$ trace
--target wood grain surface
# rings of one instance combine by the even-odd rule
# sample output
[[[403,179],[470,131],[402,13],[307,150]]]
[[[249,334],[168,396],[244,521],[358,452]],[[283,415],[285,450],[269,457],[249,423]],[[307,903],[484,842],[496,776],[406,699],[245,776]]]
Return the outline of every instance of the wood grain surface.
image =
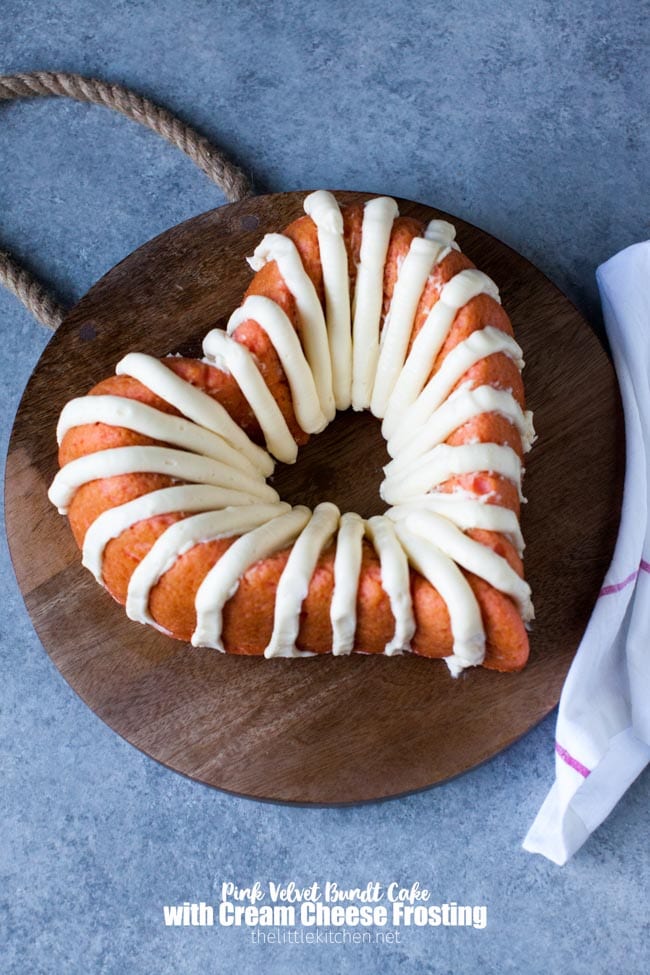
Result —
[[[28,610],[40,639],[63,676],[94,712],[123,737],[159,762],[202,782],[252,797],[307,803],[348,803],[397,795],[443,781],[491,757],[526,732],[553,708],[595,600],[615,542],[622,491],[624,442],[621,411],[614,371],[597,338],[570,302],[530,263],[485,232],[446,214],[409,201],[398,200],[402,214],[452,219],[463,251],[497,282],[527,363],[524,376],[539,438],[529,458],[525,482],[526,575],[532,586],[537,616],[531,636],[532,658],[523,673],[506,675],[475,669],[451,680],[444,663],[406,656],[267,660],[224,656],[208,649],[194,649],[131,621],[83,567],[66,522],[49,503],[45,493],[57,469],[55,427],[62,405],[108,375],[125,352],[200,354],[200,340],[211,327],[225,324],[252,275],[244,259],[266,231],[278,231],[302,213],[303,192],[252,198],[193,218],[141,247],[103,277],[72,310],[47,347],[27,387],[15,421],[6,471],[6,518],[12,559]],[[375,418],[346,412],[302,450],[295,467],[279,466],[272,481],[286,501],[313,505],[326,498],[368,517],[385,509],[376,490],[387,455]],[[366,194],[340,192],[341,203],[368,198]]]

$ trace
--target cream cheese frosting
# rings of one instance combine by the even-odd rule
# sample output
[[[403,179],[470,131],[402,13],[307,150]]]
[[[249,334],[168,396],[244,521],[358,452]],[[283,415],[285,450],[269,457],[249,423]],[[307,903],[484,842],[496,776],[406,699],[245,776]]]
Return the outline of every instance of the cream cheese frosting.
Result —
[[[130,577],[126,603],[128,617],[160,627],[149,610],[152,590],[180,557],[201,543],[227,538],[232,542],[200,584],[195,598],[196,622],[191,644],[223,650],[224,609],[245,576],[258,562],[291,547],[277,586],[273,624],[265,657],[300,657],[312,655],[298,646],[301,613],[319,557],[333,545],[331,619],[333,655],[347,655],[355,648],[359,583],[365,543],[375,549],[395,628],[383,651],[387,656],[409,651],[417,629],[411,594],[411,568],[418,572],[438,591],[449,612],[454,649],[446,661],[452,675],[484,661],[486,637],[479,607],[465,573],[476,575],[512,600],[526,623],[534,617],[529,587],[503,556],[466,534],[473,529],[499,533],[522,555],[524,544],[517,515],[509,509],[464,492],[443,494],[435,489],[454,476],[486,471],[510,480],[520,490],[523,464],[515,450],[505,444],[473,442],[452,446],[445,442],[456,429],[482,413],[498,413],[515,427],[527,452],[535,438],[531,412],[522,410],[511,391],[460,380],[476,363],[493,354],[507,355],[520,370],[524,365],[520,347],[510,335],[487,324],[452,347],[435,373],[433,367],[460,310],[479,294],[500,302],[495,282],[478,270],[461,270],[442,286],[414,340],[411,336],[423,293],[438,265],[457,247],[454,226],[442,220],[431,221],[421,236],[413,238],[399,269],[388,311],[383,320],[384,272],[397,204],[387,196],[368,200],[363,209],[359,263],[352,294],[342,212],[334,195],[321,189],[305,197],[304,210],[315,225],[323,277],[323,304],[294,244],[286,234],[267,233],[248,262],[255,271],[274,261],[294,302],[299,330],[278,303],[263,295],[249,295],[230,317],[226,330],[212,329],[203,340],[204,362],[231,374],[261,428],[266,450],[254,442],[216,400],[153,357],[132,351],[117,364],[116,373],[136,379],[172,408],[172,413],[117,395],[91,395],[70,400],[61,413],[57,430],[59,444],[73,428],[92,423],[123,428],[150,440],[151,444],[107,448],[67,462],[53,480],[48,497],[65,514],[79,489],[92,481],[132,473],[168,475],[173,483],[102,512],[88,528],[83,543],[83,564],[103,583],[103,557],[110,542],[145,519],[174,514],[183,515],[163,530]],[[380,491],[390,510],[367,520],[325,501],[314,509],[287,506],[267,482],[276,460],[293,464],[298,452],[296,441],[253,353],[238,338],[238,329],[250,320],[265,332],[284,370],[298,427],[309,435],[322,431],[337,410],[369,408],[380,418],[390,457]]]
[[[408,552],[399,542],[396,529],[386,516],[375,516],[367,521],[367,532],[373,543],[380,559],[382,586],[389,598],[391,610],[395,621],[395,628],[393,636],[386,645],[384,653],[390,656],[410,650],[412,640],[416,627],[411,598],[408,559]]]
[[[332,419],[336,410],[332,385],[332,366],[325,317],[315,288],[304,268],[298,251],[293,241],[285,235],[275,233],[266,235],[247,261],[253,270],[259,270],[268,262],[275,261],[288,289],[294,297],[302,327],[306,358],[310,364],[323,413],[328,422]]]
[[[324,547],[334,536],[339,524],[340,510],[328,501],[316,506],[311,516],[294,543],[286,565],[279,581],[276,596],[273,629],[270,641],[265,650],[265,657],[293,657],[303,655],[296,645],[299,629],[301,608],[319,557]]]
[[[185,417],[221,436],[252,463],[265,477],[273,472],[273,463],[268,453],[253,443],[242,429],[230,416],[220,403],[176,374],[162,362],[151,356],[141,353],[129,353],[116,366],[116,375],[126,375],[136,379],[153,392],[174,407]]]
[[[411,519],[395,522],[395,531],[412,565],[439,593],[445,602],[449,614],[453,639],[453,654],[444,658],[452,675],[457,676],[463,668],[481,664],[485,655],[485,635],[479,606],[469,583],[453,559],[446,554],[431,540],[411,530]]]
[[[304,202],[304,209],[317,226],[319,248],[323,277],[327,328],[332,369],[333,392],[337,411],[348,409],[351,403],[352,365],[352,341],[348,260],[343,234],[343,219],[338,202],[331,193],[321,190],[307,196]]]
[[[352,653],[355,639],[357,619],[356,605],[362,559],[362,546],[365,529],[365,522],[358,514],[349,512],[341,515],[338,531],[334,564],[334,586],[330,610],[330,616],[333,634],[332,653],[336,656]]]
[[[352,406],[357,411],[368,408],[372,394],[379,354],[379,341],[383,299],[384,269],[393,223],[399,212],[394,199],[380,196],[367,202],[364,207],[359,265],[357,271],[353,303]]]
[[[310,509],[298,505],[289,511],[263,523],[242,535],[236,540],[208,573],[199,587],[195,599],[197,619],[196,628],[192,638],[192,645],[209,647],[225,652],[222,640],[223,612],[224,606],[238,588],[242,577],[251,566],[263,559],[268,557],[294,541],[311,517]]]
[[[133,572],[129,581],[126,605],[127,616],[135,621],[157,625],[148,610],[150,591],[160,579],[175,563],[179,557],[199,543],[217,540],[238,535],[266,523],[289,509],[288,505],[279,503],[275,505],[249,505],[209,511],[190,516],[174,523],[161,534]]]
[[[267,334],[279,358],[287,379],[292,395],[292,403],[296,417],[301,429],[310,434],[317,433],[324,429],[328,422],[322,410],[313,374],[304,353],[296,331],[283,309],[269,298],[257,295],[249,295],[241,306],[232,313],[227,326],[227,333],[232,336],[241,324],[249,319],[255,321]]]
[[[388,441],[393,436],[401,416],[415,400],[425,385],[439,352],[447,337],[457,314],[466,303],[480,294],[487,294],[496,301],[500,301],[497,287],[487,275],[477,270],[469,269],[458,273],[442,287],[438,299],[415,338],[411,349],[393,389],[386,411],[382,428],[383,435]]]
[[[203,351],[209,362],[213,363],[219,368],[232,374],[258,421],[264,435],[268,452],[284,463],[294,463],[297,456],[297,446],[279,406],[265,382],[249,349],[233,339],[222,330],[214,329],[206,337],[203,344]]]

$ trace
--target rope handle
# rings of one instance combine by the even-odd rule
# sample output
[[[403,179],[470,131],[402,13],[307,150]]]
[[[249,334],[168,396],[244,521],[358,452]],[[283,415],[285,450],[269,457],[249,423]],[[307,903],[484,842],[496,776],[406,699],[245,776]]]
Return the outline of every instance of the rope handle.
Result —
[[[11,75],[0,75],[0,102],[21,98],[58,96],[101,105],[115,110],[136,122],[151,129],[181,150],[222,190],[228,201],[234,202],[252,194],[251,185],[244,173],[231,162],[222,150],[166,109],[123,86],[71,73],[41,71]],[[46,290],[35,277],[6,252],[0,250],[0,283],[10,290],[41,323],[55,330],[64,318],[65,310]]]

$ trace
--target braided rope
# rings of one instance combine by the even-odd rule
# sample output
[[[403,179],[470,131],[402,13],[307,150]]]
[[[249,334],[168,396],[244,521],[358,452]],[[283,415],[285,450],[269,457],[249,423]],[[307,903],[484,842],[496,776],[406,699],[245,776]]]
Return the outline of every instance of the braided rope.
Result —
[[[170,112],[123,86],[64,72],[35,72],[31,73],[0,76],[0,101],[29,97],[52,96],[69,97],[78,101],[94,103],[116,110],[136,122],[151,129],[181,150],[219,187],[231,203],[252,194],[250,184],[243,172],[230,162],[225,154],[201,135]],[[9,254],[0,251],[0,282],[17,296],[32,314],[47,327],[56,329],[64,317],[65,311],[46,291],[40,283]]]
[[[19,299],[28,310],[43,324],[52,330],[56,330],[61,323],[65,315],[65,308],[54,299],[30,272],[25,269],[10,255],[4,251],[0,251],[0,282]]]

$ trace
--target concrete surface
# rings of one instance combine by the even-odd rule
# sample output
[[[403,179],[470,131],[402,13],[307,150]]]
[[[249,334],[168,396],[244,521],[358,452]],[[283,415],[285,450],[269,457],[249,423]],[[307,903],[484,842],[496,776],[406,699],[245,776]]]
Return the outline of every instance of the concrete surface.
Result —
[[[59,676],[34,635],[3,544],[0,552],[2,677],[1,708],[0,972],[7,973],[152,973],[394,973],[639,973],[647,970],[648,812],[650,776],[642,776],[583,850],[563,869],[522,852],[519,845],[552,780],[553,717],[487,765],[438,789],[390,803],[337,810],[286,808],[224,796],[164,770],[118,738],[85,707]],[[600,327],[593,269],[618,248],[648,236],[647,166],[650,159],[648,61],[650,6],[647,2],[519,2],[514,4],[386,2],[297,3],[124,0],[102,3],[3,0],[0,10],[0,72],[62,68],[124,82],[164,102],[229,149],[262,191],[324,186],[362,189],[420,199],[481,225],[535,261]],[[101,109],[56,100],[0,108],[0,240],[72,301],[128,252],[164,228],[221,202],[220,193],[177,151],[127,120]],[[245,932],[220,928],[164,928],[162,904],[218,900],[219,884],[334,879],[344,886],[420,880],[436,899],[488,905],[487,929],[409,929],[399,945],[253,945]],[[0,293],[1,366],[0,417],[3,454],[22,390],[47,340],[47,334],[7,293]]]

